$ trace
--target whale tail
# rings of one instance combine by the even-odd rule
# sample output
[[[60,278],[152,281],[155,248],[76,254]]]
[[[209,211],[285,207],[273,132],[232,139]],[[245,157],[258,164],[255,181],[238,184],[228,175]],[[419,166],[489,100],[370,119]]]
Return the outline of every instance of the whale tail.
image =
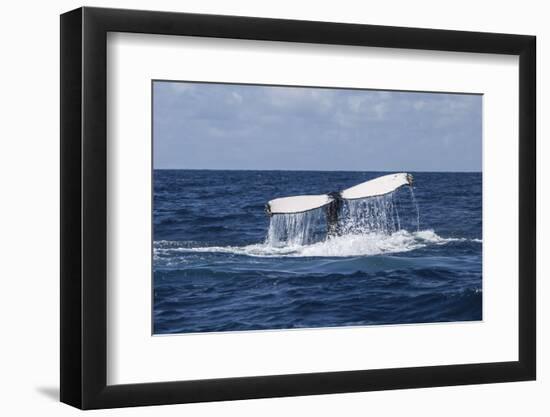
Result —
[[[338,215],[343,200],[353,200],[379,196],[388,194],[405,185],[413,186],[413,176],[408,173],[396,173],[379,177],[359,184],[341,191],[318,195],[305,195],[277,198],[269,201],[266,205],[266,213],[271,216],[279,214],[294,214],[306,212],[324,207],[327,220],[327,229],[329,235],[338,235]]]
[[[413,178],[411,174],[407,173],[396,173],[379,177],[359,184],[341,191],[318,195],[305,195],[277,198],[269,201],[266,206],[266,211],[269,215],[282,214],[292,214],[305,212],[327,206],[338,200],[352,200],[384,195],[392,192],[402,186],[407,185],[412,186]]]

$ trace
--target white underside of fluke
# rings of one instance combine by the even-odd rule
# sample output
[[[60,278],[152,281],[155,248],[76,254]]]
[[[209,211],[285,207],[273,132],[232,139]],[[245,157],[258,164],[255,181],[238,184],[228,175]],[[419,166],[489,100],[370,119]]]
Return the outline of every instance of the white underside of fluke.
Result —
[[[341,199],[357,199],[378,196],[390,193],[400,187],[411,183],[412,177],[406,173],[396,173],[387,175],[370,180],[344,190],[340,194]],[[269,201],[267,206],[269,214],[287,214],[304,212],[322,207],[334,201],[334,198],[327,194],[320,195],[305,195],[279,198]]]
[[[269,210],[271,214],[285,214],[304,212],[325,206],[335,200],[326,194],[321,195],[306,195],[289,197],[279,198],[269,201],[268,204]]]
[[[372,197],[387,194],[404,185],[409,184],[407,173],[397,173],[376,178],[343,190],[340,194],[343,199],[355,199]]]

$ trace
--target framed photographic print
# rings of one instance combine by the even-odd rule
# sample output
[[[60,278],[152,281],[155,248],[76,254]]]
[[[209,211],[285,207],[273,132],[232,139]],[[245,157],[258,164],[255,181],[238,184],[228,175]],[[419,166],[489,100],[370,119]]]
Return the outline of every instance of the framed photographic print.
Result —
[[[535,37],[526,36],[228,16],[90,8],[82,8],[61,15],[61,401],[85,409],[531,380],[536,376],[535,253]]]

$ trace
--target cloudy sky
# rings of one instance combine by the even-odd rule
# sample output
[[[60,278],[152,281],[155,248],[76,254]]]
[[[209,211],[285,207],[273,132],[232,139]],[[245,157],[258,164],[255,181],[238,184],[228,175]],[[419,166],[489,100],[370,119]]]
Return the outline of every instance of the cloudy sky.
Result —
[[[261,169],[299,170],[402,171],[481,171],[482,129],[482,95],[443,94],[357,90],[258,86],[154,81],[153,104],[154,168],[159,169]]]

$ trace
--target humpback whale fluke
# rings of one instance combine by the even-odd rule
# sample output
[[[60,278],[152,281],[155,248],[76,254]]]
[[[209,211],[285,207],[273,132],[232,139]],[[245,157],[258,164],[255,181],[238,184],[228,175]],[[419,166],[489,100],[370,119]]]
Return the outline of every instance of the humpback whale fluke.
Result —
[[[398,188],[404,185],[412,185],[413,181],[412,175],[407,173],[396,173],[379,177],[359,184],[339,192],[335,192],[319,195],[306,195],[277,198],[269,201],[266,206],[266,210],[269,215],[282,214],[291,214],[304,212],[316,209],[330,204],[340,199],[349,200],[379,196],[393,192]]]
[[[341,191],[332,192],[327,194],[315,195],[306,195],[277,198],[269,201],[266,205],[266,212],[271,216],[279,214],[294,214],[306,212],[324,207],[327,220],[328,232],[331,235],[338,234],[338,215],[343,200],[353,200],[386,195],[405,185],[412,186],[413,180],[413,176],[408,173],[396,173],[379,177],[356,185]]]

